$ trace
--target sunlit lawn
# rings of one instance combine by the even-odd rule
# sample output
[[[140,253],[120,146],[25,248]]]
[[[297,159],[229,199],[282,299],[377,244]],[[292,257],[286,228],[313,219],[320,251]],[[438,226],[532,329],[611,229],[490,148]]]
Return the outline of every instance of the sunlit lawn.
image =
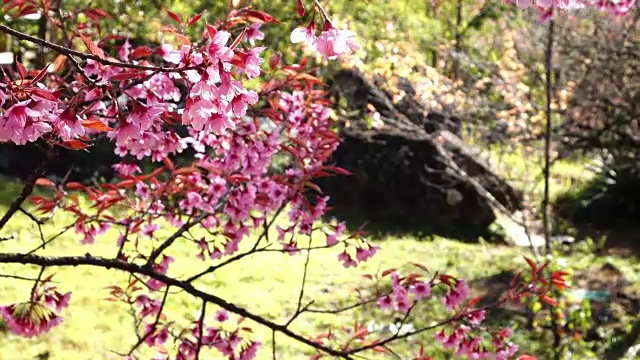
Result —
[[[136,341],[132,320],[124,305],[103,300],[107,295],[106,286],[116,283],[126,284],[127,276],[113,271],[87,267],[54,269],[60,289],[73,291],[70,308],[66,310],[63,324],[50,333],[35,339],[18,338],[7,331],[0,332],[0,360],[47,358],[42,354],[49,353],[48,359],[62,360],[118,358],[111,351],[126,352]],[[410,263],[420,263],[433,270],[445,270],[453,275],[473,280],[525,265],[521,255],[525,250],[485,244],[464,244],[444,239],[429,241],[412,238],[378,240],[383,250],[360,269],[344,269],[336,259],[337,250],[314,251],[311,256],[304,303],[314,299],[316,308],[331,308],[355,300],[353,288],[367,283],[361,275],[365,272],[373,273],[388,268],[411,268]],[[277,322],[284,323],[297,306],[305,255],[288,256],[276,253],[262,253],[223,268],[197,283],[197,287]],[[393,316],[368,309],[342,315],[302,316],[293,323],[292,329],[305,335],[314,335],[333,326],[352,326],[356,320],[366,324],[371,321],[388,324],[393,320]],[[103,237],[97,244],[83,247],[78,245],[79,237],[71,232],[53,243],[40,253],[44,255],[82,255],[86,253],[109,257],[115,255],[115,236]],[[0,252],[23,252],[31,249],[40,243],[36,228],[24,215],[18,214],[2,232],[0,236],[13,235],[17,240],[0,243]],[[177,243],[168,252],[177,259],[170,269],[170,275],[177,276],[196,273],[210,265],[195,258],[196,250],[192,243]],[[597,266],[607,260],[616,261],[631,281],[638,282],[639,266],[623,259],[596,258],[592,255],[578,254],[568,260],[576,267]],[[188,319],[196,317],[199,303],[189,295],[182,293],[171,296],[166,311],[176,319]],[[4,278],[0,278],[0,304],[25,301],[32,283]],[[308,359],[309,348],[286,339],[281,333],[276,338],[278,359]],[[272,359],[271,332],[256,325],[254,336],[266,346],[259,354],[258,359]],[[432,306],[425,306],[416,313],[415,327],[441,319]],[[37,276],[37,268],[27,270],[20,266],[0,265],[0,274],[19,274],[25,276]],[[411,342],[424,341],[430,349],[437,349],[433,345],[433,333],[428,332]],[[527,341],[523,345],[534,352],[544,344]],[[203,352],[202,359],[218,358],[215,352]],[[55,218],[57,227],[65,224],[71,219]],[[435,353],[434,359],[450,358],[446,353]],[[373,353],[368,358],[385,359],[383,355]],[[49,227],[48,235],[57,231]]]

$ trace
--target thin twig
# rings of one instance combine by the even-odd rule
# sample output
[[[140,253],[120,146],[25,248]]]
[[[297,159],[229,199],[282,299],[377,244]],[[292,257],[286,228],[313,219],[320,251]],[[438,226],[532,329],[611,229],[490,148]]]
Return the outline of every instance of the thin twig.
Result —
[[[23,40],[39,45],[43,46],[68,56],[76,56],[85,59],[90,59],[102,64],[116,67],[163,72],[180,72],[199,68],[201,66],[185,66],[172,68],[157,66],[149,66],[127,63],[105,59],[96,55],[91,54],[78,51],[29,35],[13,29],[5,25],[0,25],[0,31],[17,38]]]

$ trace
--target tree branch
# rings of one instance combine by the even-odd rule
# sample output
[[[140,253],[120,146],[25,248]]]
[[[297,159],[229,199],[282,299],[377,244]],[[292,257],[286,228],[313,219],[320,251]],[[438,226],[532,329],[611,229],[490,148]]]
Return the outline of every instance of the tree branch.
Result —
[[[78,51],[29,35],[13,29],[5,25],[0,25],[0,31],[17,38],[23,40],[46,47],[59,53],[69,56],[76,56],[86,60],[88,58],[104,65],[114,66],[124,68],[129,68],[141,70],[145,70],[168,73],[169,72],[178,72],[200,68],[197,66],[188,66],[169,68],[168,67],[140,65],[127,63],[105,59],[95,55]]]
[[[145,275],[162,282],[168,286],[176,287],[195,297],[218,306],[228,311],[251,320],[274,331],[280,332],[286,336],[310,347],[339,358],[353,360],[351,354],[358,351],[350,351],[349,353],[331,348],[313,341],[289,329],[285,326],[273,322],[236,305],[228,302],[224,299],[195,288],[192,284],[161,274],[150,268],[116,259],[91,256],[67,256],[53,257],[33,255],[24,255],[16,253],[2,253],[0,257],[0,263],[29,264],[43,266],[92,266],[107,269],[115,269]]]

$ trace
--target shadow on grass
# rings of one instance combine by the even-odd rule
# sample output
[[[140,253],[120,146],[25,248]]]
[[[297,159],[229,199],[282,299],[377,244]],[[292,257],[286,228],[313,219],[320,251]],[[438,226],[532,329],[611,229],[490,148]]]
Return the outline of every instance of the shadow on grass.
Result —
[[[640,257],[640,204],[640,179],[634,178],[622,178],[612,184],[606,177],[596,177],[592,181],[581,187],[572,188],[557,197],[554,204],[554,208],[558,221],[558,232],[573,232],[577,240],[582,240],[590,238],[597,242],[604,238],[603,248],[614,252],[619,255]]]
[[[488,227],[484,233],[479,233],[475,228],[471,231],[465,226],[464,221],[453,220],[448,223],[443,223],[440,219],[433,223],[426,220],[421,220],[422,216],[419,214],[403,216],[381,210],[374,213],[360,209],[336,208],[331,209],[326,215],[325,220],[333,218],[343,221],[347,224],[347,228],[352,231],[361,229],[371,236],[379,239],[411,237],[422,240],[432,240],[437,237],[455,239],[467,243],[477,243],[481,237],[488,241],[497,241],[498,237]]]

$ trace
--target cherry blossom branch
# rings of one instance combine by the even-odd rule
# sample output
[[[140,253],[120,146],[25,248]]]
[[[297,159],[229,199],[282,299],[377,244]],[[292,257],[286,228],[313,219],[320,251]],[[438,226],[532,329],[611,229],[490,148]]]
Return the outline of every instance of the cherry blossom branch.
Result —
[[[140,70],[145,70],[161,72],[165,73],[186,71],[200,68],[200,66],[190,66],[176,67],[172,68],[159,66],[150,66],[127,63],[105,59],[99,56],[74,50],[45,40],[40,38],[29,35],[13,29],[5,25],[0,25],[0,31],[17,38],[23,40],[39,45],[44,46],[61,54],[69,56],[76,56],[86,60],[87,59],[93,60],[101,64],[123,68],[128,68]]]
[[[151,336],[156,329],[164,309],[169,292],[170,286],[166,286],[163,297],[161,303],[160,307],[157,313],[153,324],[151,328],[141,337],[139,339],[136,343],[130,350],[127,355],[131,356],[136,349],[146,341],[149,336]],[[142,320],[138,323],[143,324]]]
[[[147,266],[152,266],[156,259],[181,236],[185,232],[194,226],[200,223],[208,214],[206,213],[202,213],[195,219],[186,223],[183,225],[150,254],[147,262]]]
[[[206,314],[206,310],[207,302],[203,300],[200,317],[198,323],[198,333],[196,351],[195,356],[195,360],[199,360],[200,358],[200,353],[202,346],[202,341],[204,326],[204,321]]]
[[[13,201],[4,215],[0,220],[0,229],[2,229],[12,217],[20,208],[24,202],[33,192],[36,181],[40,177],[42,172],[41,169],[36,169],[29,177],[25,183],[21,192],[17,198]]]
[[[254,321],[259,324],[283,334],[292,339],[330,355],[345,359],[353,359],[352,352],[346,353],[315,342],[291,330],[286,326],[278,324],[263,317],[255,314],[224,299],[195,288],[192,284],[161,274],[151,268],[120,260],[88,255],[84,256],[64,256],[56,257],[33,255],[24,255],[16,253],[1,253],[0,258],[0,263],[27,264],[45,266],[92,266],[107,269],[115,269],[128,272],[141,274],[162,282],[168,286],[173,286],[182,289],[187,293],[206,302],[214,304],[228,311]]]

